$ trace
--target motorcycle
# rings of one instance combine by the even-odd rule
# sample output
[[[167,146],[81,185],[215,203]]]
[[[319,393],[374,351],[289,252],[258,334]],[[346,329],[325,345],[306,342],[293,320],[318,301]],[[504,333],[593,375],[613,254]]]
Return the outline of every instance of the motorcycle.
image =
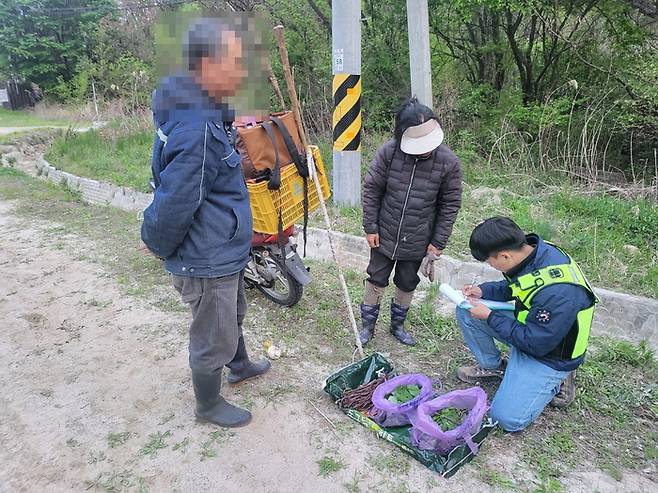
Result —
[[[304,287],[312,281],[309,271],[296,251],[297,245],[290,240],[296,235],[295,226],[291,227],[283,231],[281,242],[276,234],[274,235],[253,232],[250,259],[245,269],[244,278],[245,287],[249,289],[255,288],[272,301],[283,306],[291,307],[298,303],[302,296]],[[155,183],[151,180],[149,184],[151,189],[155,193]]]
[[[312,281],[309,271],[305,266],[302,259],[296,251],[297,245],[290,240],[297,235],[294,225],[283,232],[281,241],[279,241],[278,236],[253,232],[251,258],[245,270],[244,279],[246,288],[256,288],[273,302],[287,307],[291,307],[298,303],[302,296],[304,287]]]

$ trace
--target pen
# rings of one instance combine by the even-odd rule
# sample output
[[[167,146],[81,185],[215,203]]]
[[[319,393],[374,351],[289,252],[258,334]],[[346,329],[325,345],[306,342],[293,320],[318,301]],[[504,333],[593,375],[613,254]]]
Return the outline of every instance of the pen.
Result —
[[[474,287],[475,285],[475,283],[479,277],[479,275],[475,275],[473,278],[472,282],[470,284],[471,287]]]

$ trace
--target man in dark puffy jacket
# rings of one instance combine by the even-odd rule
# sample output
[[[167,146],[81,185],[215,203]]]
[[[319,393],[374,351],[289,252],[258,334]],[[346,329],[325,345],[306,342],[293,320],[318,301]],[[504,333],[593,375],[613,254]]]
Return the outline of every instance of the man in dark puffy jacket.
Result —
[[[226,402],[219,394],[223,367],[230,367],[228,381],[233,384],[261,374],[269,369],[269,361],[250,362],[241,329],[246,309],[242,272],[249,259],[252,234],[252,222],[248,193],[241,169],[239,156],[234,149],[231,128],[233,113],[223,101],[236,92],[246,75],[242,59],[242,43],[235,30],[213,17],[195,22],[189,30],[185,44],[185,57],[189,71],[163,80],[153,96],[153,111],[157,132],[152,153],[152,171],[156,187],[152,204],[145,211],[141,233],[143,241],[148,250],[165,261],[165,268],[172,276],[174,285],[184,301],[190,305],[193,317],[190,329],[189,358],[196,401],[196,417],[226,427],[246,425],[250,420],[251,414]]]
[[[442,253],[451,234],[454,222],[461,205],[462,177],[459,160],[447,145],[443,144],[443,132],[432,110],[412,98],[403,105],[396,115],[395,138],[384,144],[378,151],[366,176],[363,193],[363,225],[371,251],[363,303],[361,307],[362,329],[360,333],[361,342],[365,344],[373,337],[382,299],[391,274],[395,268],[394,282],[396,290],[391,306],[391,333],[403,344],[414,345],[415,341],[404,325],[415,290],[420,280],[418,273],[419,269],[433,281],[434,277],[434,262]]]

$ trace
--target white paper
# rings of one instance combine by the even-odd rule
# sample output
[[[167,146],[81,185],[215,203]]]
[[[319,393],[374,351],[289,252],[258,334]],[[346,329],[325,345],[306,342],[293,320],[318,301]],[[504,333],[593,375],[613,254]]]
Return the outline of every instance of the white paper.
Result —
[[[463,294],[446,283],[442,283],[439,288],[440,293],[461,308],[466,309],[470,309],[474,306],[466,300]],[[490,300],[477,300],[492,310],[514,310],[514,305],[510,303]]]

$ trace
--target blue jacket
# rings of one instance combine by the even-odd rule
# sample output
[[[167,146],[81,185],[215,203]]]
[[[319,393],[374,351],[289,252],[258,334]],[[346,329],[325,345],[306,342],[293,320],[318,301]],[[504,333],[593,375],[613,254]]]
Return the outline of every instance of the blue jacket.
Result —
[[[252,234],[252,220],[248,193],[240,164],[239,156],[232,145],[230,125],[234,116],[226,105],[219,104],[210,99],[193,79],[185,74],[165,78],[153,95],[154,122],[158,129],[154,142],[151,167],[156,187],[153,202],[145,211],[141,232],[142,239],[152,252],[165,259],[165,270],[176,275],[194,277],[221,277],[240,272],[246,265],[249,258]]]
[[[567,335],[576,321],[578,312],[592,305],[593,299],[587,290],[580,286],[568,284],[557,284],[543,288],[534,296],[531,309],[524,324],[493,310],[488,319],[488,323],[503,341],[528,354],[550,367],[560,371],[573,371],[584,361],[584,355],[574,359],[562,359],[553,352]],[[528,243],[535,247],[534,252],[519,266],[507,275],[513,280],[523,275],[544,267],[569,263],[569,259],[555,247],[547,244],[537,235],[528,235]],[[480,284],[483,299],[507,301],[512,300],[512,293],[507,280]]]

